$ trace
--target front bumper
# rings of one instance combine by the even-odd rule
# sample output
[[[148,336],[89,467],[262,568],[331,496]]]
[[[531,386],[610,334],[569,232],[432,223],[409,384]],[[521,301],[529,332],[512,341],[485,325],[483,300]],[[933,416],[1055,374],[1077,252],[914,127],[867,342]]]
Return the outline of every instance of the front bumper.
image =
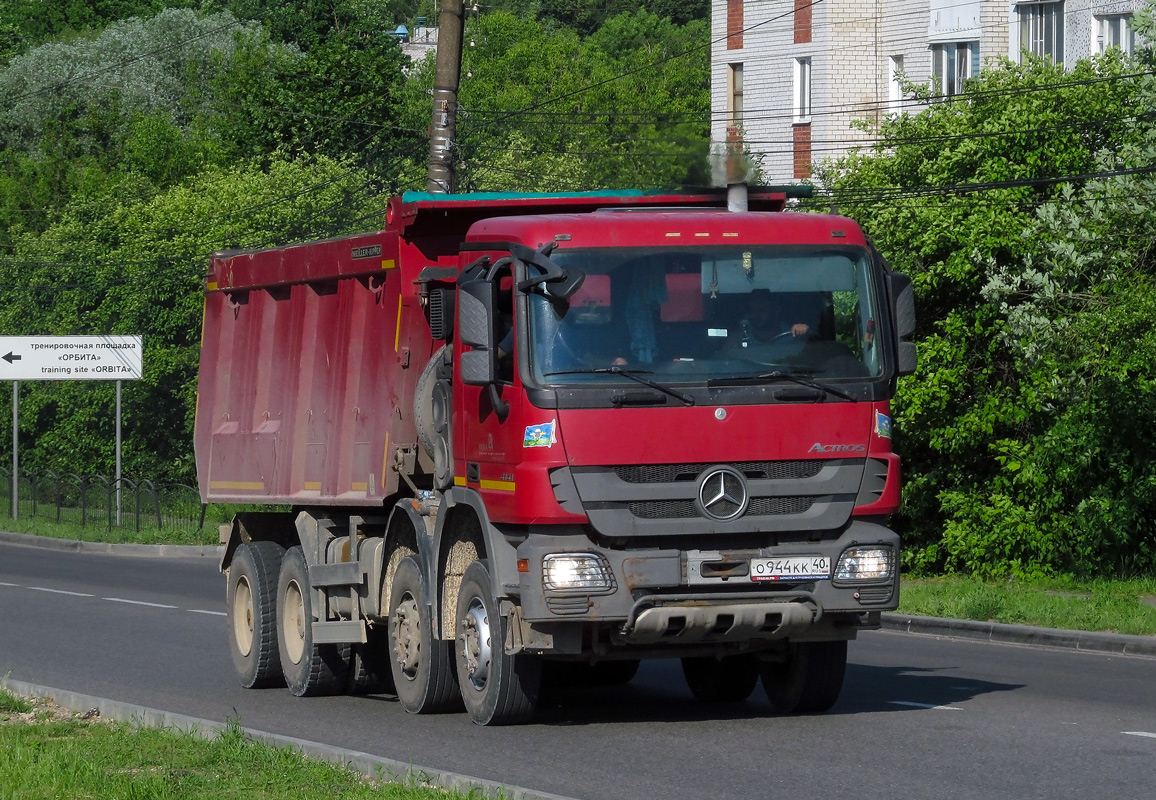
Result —
[[[517,554],[527,570],[519,574],[518,590],[521,619],[533,625],[549,623],[611,623],[615,640],[622,644],[645,644],[711,642],[739,642],[763,639],[806,638],[819,629],[830,630],[833,622],[855,625],[854,620],[879,617],[870,613],[898,608],[898,535],[881,524],[856,519],[837,536],[787,542],[755,550],[709,552],[668,549],[615,549],[596,546],[584,536],[531,535],[517,547]],[[753,559],[798,556],[826,556],[833,572],[840,556],[850,547],[889,547],[893,555],[891,575],[884,580],[840,581],[833,579],[754,581],[743,567]],[[586,589],[546,590],[541,567],[546,555],[575,552],[596,555],[610,575],[606,585],[593,591]]]

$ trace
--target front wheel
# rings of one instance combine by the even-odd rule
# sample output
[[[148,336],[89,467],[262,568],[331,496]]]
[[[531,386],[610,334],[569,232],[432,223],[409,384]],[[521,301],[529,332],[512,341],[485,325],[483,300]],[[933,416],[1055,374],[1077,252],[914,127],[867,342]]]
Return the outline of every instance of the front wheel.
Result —
[[[785,662],[764,664],[761,673],[762,684],[774,710],[783,714],[825,712],[832,707],[840,695],[844,679],[847,659],[847,641],[807,642],[790,645]]]
[[[434,629],[428,609],[426,585],[418,561],[408,555],[399,562],[391,584],[389,607],[389,642],[390,664],[395,691],[401,704],[407,712],[417,714],[439,713],[459,708],[459,702],[453,662],[452,643],[441,640]]]
[[[308,574],[308,566],[301,547],[295,546],[286,551],[281,567],[278,583],[278,646],[286,683],[294,696],[315,696],[336,694],[344,688],[349,665],[348,645],[314,644],[311,626],[315,618],[312,606],[312,588]]]
[[[458,680],[463,701],[472,720],[479,725],[500,725],[524,722],[533,715],[539,695],[542,675],[541,658],[524,654],[507,655],[504,650],[504,627],[491,591],[491,580],[487,561],[474,561],[464,572],[457,604],[456,629],[457,637],[455,649]]]

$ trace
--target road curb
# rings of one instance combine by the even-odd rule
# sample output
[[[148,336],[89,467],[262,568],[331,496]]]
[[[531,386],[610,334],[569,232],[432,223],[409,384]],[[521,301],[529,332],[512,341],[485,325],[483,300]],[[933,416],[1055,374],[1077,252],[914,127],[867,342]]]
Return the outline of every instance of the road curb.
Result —
[[[220,545],[161,545],[90,542],[0,531],[0,542],[54,550],[119,555],[138,557],[210,557],[219,559],[224,551]]]
[[[259,742],[277,748],[290,748],[310,758],[351,768],[371,778],[404,784],[431,785],[466,794],[499,800],[575,800],[568,797],[500,783],[447,771],[434,769],[310,741],[242,727],[246,735]],[[146,707],[0,677],[0,685],[15,694],[48,698],[62,707],[76,711],[86,711],[95,707],[103,718],[156,728],[171,728],[194,733],[209,740],[227,728],[226,724]]]
[[[1060,629],[1000,623],[885,613],[881,615],[882,629],[918,634],[983,640],[1000,643],[1055,647],[1102,653],[1114,653],[1130,655],[1156,656],[1156,637]]]

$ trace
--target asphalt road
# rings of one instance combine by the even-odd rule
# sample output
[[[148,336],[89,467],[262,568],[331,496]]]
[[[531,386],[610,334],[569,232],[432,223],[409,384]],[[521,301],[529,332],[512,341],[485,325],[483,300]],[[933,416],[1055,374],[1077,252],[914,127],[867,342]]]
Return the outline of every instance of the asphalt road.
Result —
[[[841,699],[829,715],[775,718],[761,692],[744,704],[711,707],[692,700],[675,661],[646,662],[635,681],[621,688],[557,691],[545,699],[535,724],[490,730],[472,725],[464,715],[407,716],[390,696],[295,699],[285,690],[243,691],[233,675],[225,638],[224,583],[212,559],[139,558],[50,551],[0,543],[0,676],[217,721],[236,718],[249,727],[575,798],[654,798],[658,800],[771,797],[962,798],[1151,798],[1156,791],[1156,659],[873,632],[852,643],[847,682]]]

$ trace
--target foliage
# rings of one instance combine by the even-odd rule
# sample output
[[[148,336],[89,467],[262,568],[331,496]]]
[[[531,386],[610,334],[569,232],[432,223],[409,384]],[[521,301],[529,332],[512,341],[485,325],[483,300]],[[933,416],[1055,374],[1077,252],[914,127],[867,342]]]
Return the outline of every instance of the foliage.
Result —
[[[636,186],[671,186],[706,183],[708,175],[709,121],[709,69],[705,55],[710,33],[706,21],[680,26],[641,10],[612,17],[586,40],[571,30],[553,31],[540,22],[501,11],[482,16],[464,58],[461,101],[467,112],[458,129],[461,154],[467,166],[460,182],[471,189],[574,190]],[[520,167],[507,167],[509,152],[517,152]]]
[[[540,13],[545,18],[551,19],[564,26],[574,29],[583,35],[588,35],[599,29],[607,20],[622,14],[628,14],[639,9],[650,12],[656,17],[669,20],[681,25],[693,21],[709,19],[709,3],[704,0],[677,1],[673,0],[647,0],[641,4],[624,0],[603,0],[597,3],[586,0],[540,0]]]
[[[125,177],[99,194],[70,203],[45,232],[17,237],[14,256],[0,259],[0,330],[16,335],[111,333],[144,335],[144,379],[124,385],[124,474],[153,476],[157,480],[191,482],[194,470],[191,438],[201,311],[201,282],[207,253],[217,249],[265,246],[362,227],[368,212],[384,210],[362,195],[367,175],[348,163],[322,157],[292,159],[274,153],[266,164],[211,167],[172,189],[159,190],[140,177]],[[21,387],[21,462],[28,468],[80,473],[110,473],[113,459],[114,387],[108,382],[32,382]],[[11,437],[11,420],[5,420],[6,436]]]
[[[919,302],[920,371],[902,382],[895,406],[907,481],[903,519],[909,568],[959,570],[982,575],[1055,573],[1116,574],[1151,569],[1156,563],[1151,531],[1153,477],[1136,448],[1138,432],[1153,421],[1146,357],[1149,280],[1131,269],[1128,281],[1113,280],[1148,246],[1142,232],[1152,217],[1136,204],[1125,178],[1086,181],[1079,177],[1152,161],[1140,144],[1154,98],[1135,77],[1138,67],[1116,54],[1059,68],[1037,61],[995,64],[969,83],[964,97],[885,121],[876,150],[853,156],[822,173],[842,210],[859,219],[897,270],[913,275]],[[1107,341],[1119,347],[1118,358],[1105,358]]]

